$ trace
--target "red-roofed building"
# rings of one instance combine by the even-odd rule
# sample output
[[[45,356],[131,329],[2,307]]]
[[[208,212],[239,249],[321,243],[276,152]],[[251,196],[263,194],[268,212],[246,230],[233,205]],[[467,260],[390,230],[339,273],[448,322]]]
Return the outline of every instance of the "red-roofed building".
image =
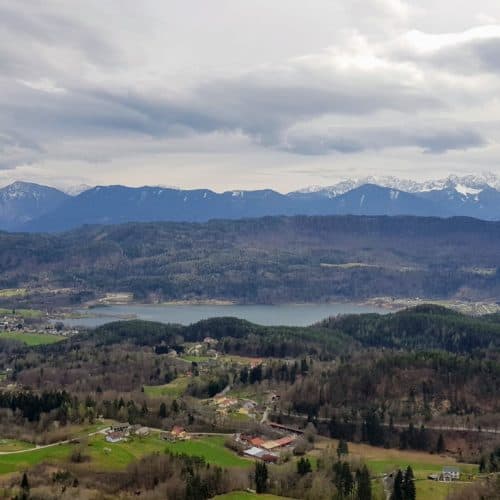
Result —
[[[256,447],[260,447],[263,445],[264,441],[263,439],[259,437],[254,437],[256,438],[253,438],[249,441],[252,445]]]
[[[293,443],[295,441],[295,437],[291,436],[286,436],[277,440],[276,441],[279,447],[286,446]]]
[[[179,426],[173,426],[172,430],[171,431],[171,436],[176,439],[185,439],[187,438],[187,434],[184,428]]]

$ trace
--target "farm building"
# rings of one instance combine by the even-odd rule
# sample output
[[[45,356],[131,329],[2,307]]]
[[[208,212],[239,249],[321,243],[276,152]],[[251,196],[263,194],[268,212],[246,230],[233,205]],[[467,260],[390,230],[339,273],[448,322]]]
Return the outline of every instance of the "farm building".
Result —
[[[252,447],[244,451],[245,455],[252,458],[257,458],[270,463],[275,463],[278,461],[279,457],[275,454],[261,448],[256,447]]]
[[[264,444],[265,440],[259,437],[255,437],[249,440],[249,441],[253,446],[260,447]]]
[[[266,449],[266,450],[270,450],[287,446],[291,444],[296,440],[295,436],[286,436],[276,440],[265,441],[267,442],[262,443],[262,447]]]

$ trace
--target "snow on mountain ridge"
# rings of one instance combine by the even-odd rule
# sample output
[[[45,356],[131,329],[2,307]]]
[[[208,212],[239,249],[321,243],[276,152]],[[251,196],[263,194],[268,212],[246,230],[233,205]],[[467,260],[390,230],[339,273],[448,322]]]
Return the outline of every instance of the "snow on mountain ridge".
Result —
[[[78,184],[80,185],[69,186],[61,189],[63,192],[71,196],[76,196],[82,193],[83,192],[93,188],[95,186],[91,186],[86,184]]]
[[[372,176],[356,179],[349,179],[330,186],[310,186],[300,190],[295,193],[305,194],[320,193],[330,198],[338,196],[366,184],[374,184],[383,187],[394,189],[411,193],[417,193],[448,189],[455,190],[464,196],[477,195],[484,189],[489,188],[500,190],[500,177],[490,173],[481,173],[483,174],[461,176],[455,175],[451,175],[444,179],[430,180],[420,182],[407,179],[402,179],[390,176],[384,176],[378,177]]]

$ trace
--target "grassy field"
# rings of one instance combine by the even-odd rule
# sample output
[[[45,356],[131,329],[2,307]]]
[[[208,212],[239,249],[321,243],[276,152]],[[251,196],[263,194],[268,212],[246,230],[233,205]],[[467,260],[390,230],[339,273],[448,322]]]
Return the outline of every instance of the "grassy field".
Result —
[[[40,333],[24,333],[4,332],[0,332],[0,339],[14,340],[22,342],[29,346],[33,346],[56,343],[66,338],[63,336],[50,334]]]
[[[33,309],[15,309],[15,315],[20,316],[27,319],[28,318],[38,318],[42,317],[44,313],[42,311]],[[12,314],[12,309],[8,309],[0,308],[0,316],[11,316]]]
[[[209,361],[211,359],[216,359],[210,356],[205,356],[199,355],[201,356],[191,355],[183,355],[178,359],[180,359],[187,362],[193,362],[200,363]]]
[[[426,480],[420,480],[415,483],[416,484],[417,498],[420,500],[445,500],[448,496],[452,492],[464,487],[464,483],[448,483]]]
[[[6,452],[15,451],[19,450],[32,448],[34,444],[23,441],[11,439],[0,439],[0,452]]]
[[[32,466],[42,462],[59,462],[67,460],[69,457],[72,445],[66,444],[30,451],[25,453],[21,453],[5,455],[0,455],[0,474],[9,473],[24,470]]]
[[[24,470],[41,462],[54,463],[63,463],[68,461],[72,450],[78,446],[83,448],[83,454],[89,456],[90,461],[82,464],[82,466],[97,470],[119,470],[124,468],[134,461],[156,452],[162,453],[168,449],[172,452],[204,457],[208,463],[224,467],[252,467],[254,462],[239,457],[224,446],[225,437],[221,436],[208,436],[190,440],[171,443],[162,439],[156,432],[145,438],[132,438],[125,442],[111,444],[105,441],[104,435],[100,434],[94,435],[76,444],[63,444],[32,450],[22,453],[10,453],[0,456],[0,475]],[[8,452],[34,447],[29,443],[5,439],[0,441],[0,452]]]
[[[173,452],[203,457],[208,463],[223,467],[252,467],[254,462],[240,457],[231,451],[224,446],[225,436],[208,436],[202,438],[170,443],[165,443],[167,449]]]
[[[143,438],[133,438],[126,442],[116,443],[113,444],[106,442],[103,435],[97,435],[92,437],[89,441],[86,451],[89,455],[91,459],[89,466],[93,469],[106,470],[117,470],[122,469],[134,461],[155,452],[162,452],[166,449],[165,442],[156,434]]]
[[[17,288],[15,289],[0,289],[0,298],[4,298],[19,297],[25,296],[27,294],[27,290],[24,288]]]
[[[144,393],[151,397],[160,397],[164,396],[179,397],[183,394],[186,389],[189,382],[189,377],[178,377],[178,378],[167,384],[155,386],[144,386]]]
[[[105,440],[103,435],[96,435],[89,439],[87,447],[84,444],[84,454],[90,456],[90,462],[85,463],[84,466],[100,470],[118,470],[124,468],[132,462],[154,452],[164,452],[166,443],[157,436],[141,439],[134,439],[126,443],[109,444]],[[0,474],[10,473],[23,470],[42,462],[55,463],[63,463],[69,460],[72,448],[80,445],[62,444],[18,454],[0,455]]]

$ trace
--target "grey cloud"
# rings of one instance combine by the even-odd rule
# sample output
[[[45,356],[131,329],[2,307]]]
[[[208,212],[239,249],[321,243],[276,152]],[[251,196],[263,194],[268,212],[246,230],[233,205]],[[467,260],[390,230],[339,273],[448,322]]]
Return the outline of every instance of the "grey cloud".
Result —
[[[121,133],[143,134],[155,137],[173,137],[194,133],[202,134],[220,131],[234,132],[241,131],[253,139],[255,143],[268,147],[278,146],[284,131],[296,123],[328,115],[364,116],[384,110],[406,112],[421,109],[435,109],[442,106],[438,98],[429,93],[392,80],[374,77],[364,81],[357,75],[341,75],[333,71],[314,70],[322,80],[321,84],[309,77],[308,68],[292,65],[279,71],[264,70],[238,77],[209,81],[179,95],[156,95],[150,92],[126,91],[92,86],[73,88],[66,86],[66,91],[61,93],[43,92],[9,80],[3,80],[4,97],[0,96],[1,115],[0,128],[12,125],[33,135],[34,140],[56,134],[69,137],[81,134],[106,134],[113,135]],[[347,152],[355,152],[360,149],[354,141],[345,141],[337,147]]]
[[[488,143],[477,131],[469,129],[463,129],[461,130],[442,130],[437,132],[418,135],[415,138],[415,143],[423,149],[424,153],[433,154],[440,154],[452,150],[464,150],[481,147]]]
[[[326,154],[333,151],[341,153],[356,153],[369,150],[380,150],[397,147],[417,147],[427,154],[440,154],[453,150],[464,150],[484,146],[486,141],[477,131],[465,128],[457,129],[450,125],[450,130],[429,128],[425,131],[408,129],[382,127],[368,129],[360,128],[349,130],[338,129],[330,131],[326,134],[313,134],[307,135],[306,131],[298,135],[291,134],[284,137],[281,145],[282,149],[299,154],[307,155]]]
[[[470,76],[477,76],[484,73],[500,74],[500,35],[496,37],[471,39],[464,41],[457,41],[457,43],[448,45],[430,52],[419,53],[411,49],[400,47],[390,52],[391,56],[404,61],[411,61],[424,67],[428,68],[430,67],[441,70],[447,70],[453,73]]]
[[[127,61],[108,35],[79,20],[78,16],[61,15],[57,8],[35,9],[36,3],[17,2],[0,6],[0,134],[23,136],[23,144],[0,144],[4,165],[13,165],[51,156],[43,145],[74,138],[87,140],[128,136],[138,140],[145,136],[160,140],[221,132],[240,133],[264,148],[310,155],[328,154],[333,151],[349,154],[400,147],[419,147],[423,152],[434,154],[483,146],[487,141],[472,127],[451,125],[447,127],[411,130],[406,124],[416,115],[425,113],[430,124],[436,112],[454,104],[444,88],[434,89],[425,81],[413,78],[414,72],[400,66],[401,59],[417,64],[456,68],[465,60],[479,68],[499,68],[500,41],[495,39],[469,42],[423,57],[412,53],[368,54],[369,65],[362,58],[349,60],[350,49],[320,52],[306,57],[268,65],[229,77],[207,72],[203,81],[174,94],[165,82],[165,91],[157,91],[160,81],[156,80],[153,85],[141,84],[140,67],[122,82],[116,69],[127,68]],[[407,10],[400,0],[381,0],[374,3],[375,12],[394,11],[397,18],[406,18]],[[65,92],[53,93],[24,86],[20,81],[37,78],[53,80]],[[400,121],[404,126],[368,129],[366,124],[373,116],[390,113],[392,122]],[[73,68],[64,68],[57,56],[57,50],[73,50],[78,63]],[[322,120],[329,124],[341,124],[345,119],[350,125],[312,133],[306,123]],[[93,157],[105,159],[113,154],[117,157],[122,153],[110,149],[103,153],[74,150],[74,155],[84,160]],[[75,69],[85,62],[101,71],[95,77],[79,76]],[[347,63],[336,60],[346,54]],[[157,59],[159,68],[164,63]]]
[[[121,63],[126,63],[122,59],[119,52],[113,45],[110,39],[103,34],[82,23],[78,18],[74,19],[61,15],[60,8],[47,2],[41,10],[38,2],[25,1],[21,2],[4,3],[0,5],[0,67],[3,76],[10,75],[16,77],[37,77],[61,71],[60,64],[56,56],[52,57],[51,50],[57,51],[70,49],[74,52],[76,57],[93,65],[115,66]]]

